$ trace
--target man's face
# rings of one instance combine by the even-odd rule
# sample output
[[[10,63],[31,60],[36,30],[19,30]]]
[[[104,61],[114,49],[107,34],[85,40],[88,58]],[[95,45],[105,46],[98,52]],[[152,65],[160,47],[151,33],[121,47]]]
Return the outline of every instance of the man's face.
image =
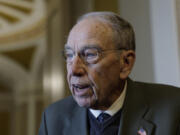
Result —
[[[119,76],[120,70],[120,65],[119,58],[116,51],[109,53],[105,53],[99,60],[94,63],[89,64],[85,62],[77,55],[74,56],[72,62],[67,62],[67,78],[69,85],[71,91],[74,98],[79,105],[83,107],[89,107],[95,109],[107,109],[114,101],[119,96],[121,91],[120,89],[121,85]],[[112,30],[108,25],[99,21],[95,20],[91,19],[87,19],[83,20],[77,24],[73,28],[70,33],[67,41],[67,45],[65,46],[66,50],[73,52],[77,54],[88,48],[93,49],[108,50],[115,49],[115,47],[112,36],[113,35]]]

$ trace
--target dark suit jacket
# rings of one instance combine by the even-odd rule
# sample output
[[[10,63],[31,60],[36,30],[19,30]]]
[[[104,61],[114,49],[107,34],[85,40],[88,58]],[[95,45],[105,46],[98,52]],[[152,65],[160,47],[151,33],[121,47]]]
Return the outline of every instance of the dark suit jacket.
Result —
[[[145,129],[148,135],[180,135],[180,89],[175,87],[165,85],[153,84],[142,83],[138,82],[134,82],[128,79],[127,92],[120,121],[119,134],[117,135],[137,135],[137,131],[141,128]],[[39,135],[88,135],[87,113],[87,109],[78,106],[71,96],[70,97],[55,103],[51,105],[47,108],[43,114],[41,126],[39,131]]]

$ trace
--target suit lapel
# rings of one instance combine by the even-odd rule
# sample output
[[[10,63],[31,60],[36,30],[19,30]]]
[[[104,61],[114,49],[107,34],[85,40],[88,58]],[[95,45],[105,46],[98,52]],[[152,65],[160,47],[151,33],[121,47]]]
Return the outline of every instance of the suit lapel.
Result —
[[[120,122],[120,126],[118,135],[128,135],[137,134],[138,130],[140,129],[144,129],[146,133],[146,135],[152,135],[152,132],[154,128],[154,125],[146,120],[145,121],[145,116],[149,113],[147,113],[149,109],[145,99],[142,93],[142,88],[138,86],[132,81],[129,78],[128,81],[126,97],[124,103],[123,109]]]
[[[66,127],[64,135],[88,135],[87,119],[87,109],[81,107],[77,107],[74,111],[73,109],[74,112],[70,119],[68,119],[69,123],[70,123],[68,127]]]

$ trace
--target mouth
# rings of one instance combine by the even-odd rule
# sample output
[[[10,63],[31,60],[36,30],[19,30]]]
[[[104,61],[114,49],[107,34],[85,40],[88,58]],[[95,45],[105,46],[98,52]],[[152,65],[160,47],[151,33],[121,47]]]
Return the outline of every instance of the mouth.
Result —
[[[92,87],[88,84],[74,84],[72,85],[73,87],[73,91],[75,95],[80,96],[88,96],[90,91],[89,91],[91,88]]]

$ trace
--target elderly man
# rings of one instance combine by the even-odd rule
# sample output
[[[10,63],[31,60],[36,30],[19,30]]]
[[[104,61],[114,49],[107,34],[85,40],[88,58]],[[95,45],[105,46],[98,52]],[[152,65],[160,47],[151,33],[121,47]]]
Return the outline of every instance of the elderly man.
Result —
[[[141,83],[132,81],[128,77],[131,71],[135,61],[135,39],[133,30],[130,24],[121,18],[117,14],[110,12],[93,12],[84,15],[80,18],[70,32],[65,47],[64,51],[67,67],[67,79],[72,96],[51,105],[47,108],[43,114],[39,135],[137,135],[180,135],[180,89],[175,87],[162,85]]]

